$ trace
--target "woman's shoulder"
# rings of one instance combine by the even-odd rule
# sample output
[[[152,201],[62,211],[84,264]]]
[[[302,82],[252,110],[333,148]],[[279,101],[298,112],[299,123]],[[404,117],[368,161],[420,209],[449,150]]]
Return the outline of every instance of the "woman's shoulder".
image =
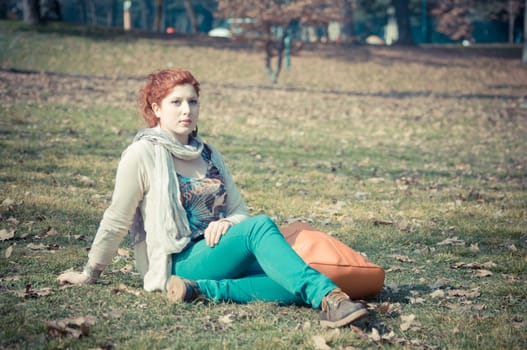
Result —
[[[130,160],[141,161],[139,160],[153,159],[154,155],[154,147],[152,143],[145,140],[139,140],[130,144],[123,152],[121,158],[123,160],[127,159]]]
[[[138,139],[140,140],[135,140],[130,144],[127,147],[124,152],[134,152],[138,153],[153,152],[154,150],[154,144],[151,142],[145,139]]]

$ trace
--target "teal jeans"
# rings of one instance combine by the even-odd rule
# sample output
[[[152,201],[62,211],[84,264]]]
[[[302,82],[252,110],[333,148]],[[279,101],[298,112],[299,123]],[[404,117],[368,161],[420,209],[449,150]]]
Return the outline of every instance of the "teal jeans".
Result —
[[[207,298],[217,301],[231,301],[239,303],[246,303],[254,301],[269,301],[287,304],[308,304],[315,308],[319,307],[324,296],[337,287],[329,278],[310,267],[299,257],[286,241],[276,225],[268,216],[258,215],[231,227],[216,246],[210,248],[204,240],[192,243],[183,251],[172,256],[172,274],[196,281],[201,291]]]

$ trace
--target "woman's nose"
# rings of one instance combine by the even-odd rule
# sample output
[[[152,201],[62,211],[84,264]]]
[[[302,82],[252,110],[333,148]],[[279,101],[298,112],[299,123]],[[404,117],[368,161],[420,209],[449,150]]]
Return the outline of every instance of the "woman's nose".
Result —
[[[181,106],[183,112],[188,114],[190,110],[190,104],[186,101],[184,101]]]

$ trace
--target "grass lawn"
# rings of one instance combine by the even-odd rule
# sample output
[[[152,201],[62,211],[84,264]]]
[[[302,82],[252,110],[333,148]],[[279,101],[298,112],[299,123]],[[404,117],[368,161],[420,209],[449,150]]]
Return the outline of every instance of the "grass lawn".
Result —
[[[0,348],[245,349],[344,349],[367,348],[468,349],[527,349],[527,67],[521,65],[520,48],[444,48],[329,47],[309,48],[292,59],[292,68],[283,72],[277,85],[267,82],[262,52],[233,44],[202,38],[156,38],[77,27],[51,25],[34,30],[16,22],[0,21]],[[136,108],[136,94],[147,73],[167,65],[188,68],[202,83],[200,131],[205,139],[222,150],[253,213],[268,213],[280,224],[301,219],[351,245],[387,270],[384,290],[376,297],[366,301],[372,316],[351,327],[327,332],[318,325],[318,312],[307,307],[281,306],[270,303],[169,305],[161,293],[146,293],[133,267],[133,255],[126,240],[98,285],[59,287],[54,278],[69,268],[81,269],[113,188],[114,175],[120,154],[143,125]],[[71,318],[79,324],[65,337],[53,331],[49,323]]]

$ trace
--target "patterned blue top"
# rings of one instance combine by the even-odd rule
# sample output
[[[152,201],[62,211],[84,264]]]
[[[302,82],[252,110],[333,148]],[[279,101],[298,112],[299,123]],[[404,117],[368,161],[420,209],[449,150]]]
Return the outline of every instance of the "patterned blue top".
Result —
[[[210,222],[218,220],[225,216],[227,194],[225,188],[223,178],[219,171],[214,165],[211,160],[211,150],[205,145],[201,155],[208,165],[205,177],[201,178],[196,178],[186,177],[178,174],[178,178],[180,186],[181,202],[186,211],[191,233],[192,239],[196,239],[203,235]]]

